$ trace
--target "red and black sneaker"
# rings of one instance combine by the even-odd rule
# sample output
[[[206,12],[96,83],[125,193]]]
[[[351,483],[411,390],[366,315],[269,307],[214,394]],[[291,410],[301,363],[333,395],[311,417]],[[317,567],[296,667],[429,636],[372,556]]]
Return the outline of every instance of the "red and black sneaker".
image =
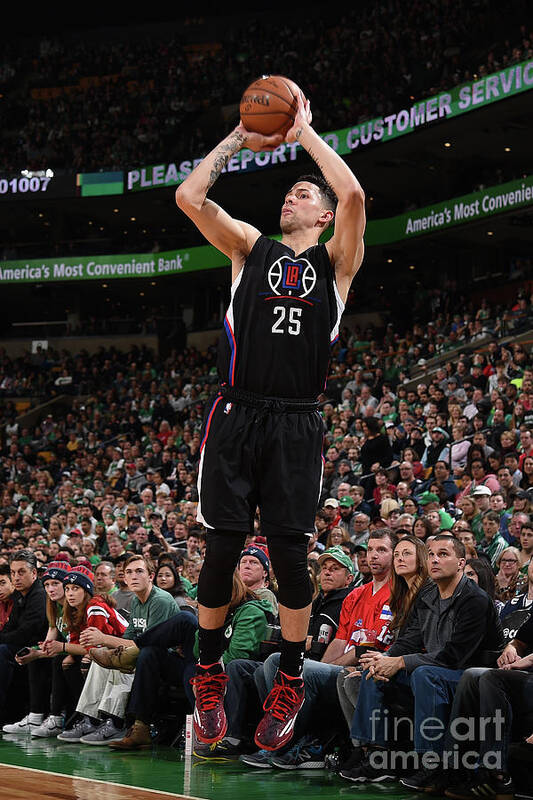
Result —
[[[197,664],[196,673],[190,681],[194,688],[196,700],[193,718],[194,732],[199,741],[209,744],[216,742],[223,738],[227,729],[227,721],[224,706],[224,699],[228,678],[221,663],[217,662],[206,667]]]
[[[302,678],[293,678],[278,670],[275,678],[274,685],[263,706],[265,713],[256,730],[255,737],[255,742],[258,747],[265,750],[277,750],[286,744],[293,736],[296,717],[304,701],[304,683]]]

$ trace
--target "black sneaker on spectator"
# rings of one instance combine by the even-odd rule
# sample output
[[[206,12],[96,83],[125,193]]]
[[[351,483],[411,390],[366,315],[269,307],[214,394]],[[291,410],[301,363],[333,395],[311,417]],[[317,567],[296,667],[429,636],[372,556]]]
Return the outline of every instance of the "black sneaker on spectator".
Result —
[[[451,786],[444,791],[445,796],[454,800],[501,800],[514,800],[514,787],[513,782],[510,776],[496,770],[489,770],[482,768],[472,774],[470,780]]]
[[[286,770],[305,769],[325,769],[325,758],[324,747],[320,741],[314,738],[308,736],[303,738],[292,747],[284,754],[275,753],[271,760],[272,765],[277,768]]]
[[[433,769],[421,768],[410,775],[402,777],[399,781],[404,787],[421,792],[431,794],[443,795],[445,789],[450,783],[450,776],[449,772],[438,768]]]
[[[356,783],[374,782],[379,783],[387,781],[396,781],[396,776],[395,771],[385,766],[374,766],[372,762],[372,754],[378,752],[375,750],[369,750],[359,764],[350,769],[340,769],[339,776],[346,780]]]
[[[244,750],[241,744],[235,745],[230,742],[225,738],[215,743],[209,744],[204,744],[200,742],[196,743],[193,752],[194,757],[201,759],[225,761],[236,760],[243,754]]]
[[[365,754],[363,747],[359,746],[353,748],[349,755],[345,759],[339,766],[339,770],[350,770],[356,767],[360,766]]]

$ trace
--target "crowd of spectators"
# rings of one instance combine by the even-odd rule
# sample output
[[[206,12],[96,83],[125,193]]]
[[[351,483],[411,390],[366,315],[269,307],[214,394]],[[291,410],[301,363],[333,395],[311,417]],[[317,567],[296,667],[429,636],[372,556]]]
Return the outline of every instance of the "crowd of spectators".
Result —
[[[477,301],[461,292],[452,281],[442,289],[428,289],[419,284],[414,294],[410,294],[408,314],[403,314],[401,297],[396,297],[390,309],[390,321],[383,327],[374,324],[341,330],[340,342],[333,355],[327,389],[329,394],[339,400],[343,391],[353,378],[358,383],[366,381],[366,370],[380,382],[404,383],[424,373],[433,359],[461,347],[473,347],[486,341],[516,335],[530,326],[532,317],[530,280],[524,280],[506,302],[489,302],[484,298]],[[170,394],[174,391],[176,378],[184,377],[201,383],[214,380],[215,355],[212,348],[201,354],[190,348],[176,358],[175,350],[162,362],[152,353],[135,347],[127,354],[101,349],[93,355],[83,351],[77,355],[51,348],[13,358],[0,348],[0,424],[3,416],[13,416],[15,398],[31,398],[35,404],[60,395],[89,396],[101,391],[123,389],[133,380],[130,390],[156,392],[159,381],[164,380]],[[78,322],[75,333],[86,336],[107,334],[112,328],[109,319],[93,317]],[[159,327],[155,308],[143,321],[143,332],[153,333]],[[347,301],[347,312],[357,309],[360,297],[351,291]],[[195,374],[183,376],[183,364],[199,367]],[[115,383],[115,371],[120,371],[119,388]],[[155,376],[154,387],[150,386],[149,375]],[[410,324],[405,330],[403,323],[407,315]],[[526,266],[521,273],[530,273],[530,266]]]
[[[274,14],[245,18],[212,34],[212,27],[194,29],[195,40],[187,39],[193,26],[182,24],[176,30],[133,36],[127,41],[120,37],[69,34],[45,39],[7,42],[0,65],[0,88],[4,92],[0,157],[5,171],[52,168],[79,171],[112,170],[201,156],[214,144],[220,126],[203,124],[206,118],[222,120],[222,109],[235,108],[241,93],[254,77],[269,72],[287,74],[302,85],[313,102],[317,130],[339,129],[410,104],[416,100],[532,57],[532,38],[526,26],[519,23],[525,18],[526,4],[521,0],[507,4],[504,19],[492,1],[418,3],[406,4],[400,0],[366,3],[364,8],[331,8],[325,21],[316,19],[317,9],[295,18],[288,12],[282,21]]]
[[[503,343],[496,335],[500,322],[487,302],[462,313],[447,313],[442,296],[431,295],[431,323],[416,325],[402,338],[388,326],[378,342],[359,331],[342,330],[321,404],[325,424],[323,488],[308,554],[310,577],[315,588],[306,683],[309,701],[295,731],[296,744],[273,755],[251,748],[247,727],[268,691],[276,667],[277,591],[258,515],[236,573],[225,659],[229,677],[230,731],[220,744],[196,752],[201,758],[242,756],[248,766],[293,768],[324,764],[333,744],[342,751],[341,775],[351,781],[381,780],[385,775],[367,762],[373,746],[360,720],[380,699],[355,678],[365,668],[392,681],[391,665],[405,664],[415,701],[415,715],[425,713],[420,698],[431,696],[416,667],[435,685],[435,668],[455,673],[442,679],[462,698],[462,672],[471,681],[471,667],[496,667],[508,632],[529,617],[533,598],[533,362],[530,342]],[[159,681],[179,682],[185,704],[193,702],[188,680],[196,658],[196,589],[207,533],[196,520],[203,417],[217,383],[215,347],[201,353],[190,347],[162,361],[141,346],[125,353],[112,350],[72,356],[42,352],[13,363],[1,354],[2,384],[24,377],[27,389],[40,387],[51,394],[72,390],[72,408],[24,426],[17,421],[14,400],[4,400],[1,420],[0,541],[0,708],[6,735],[25,733],[132,750],[151,746],[151,725],[157,724]],[[424,627],[418,597],[444,615],[450,579],[456,592],[472,599],[476,614],[461,631],[453,651]],[[531,636],[520,629],[498,662],[530,669]],[[509,334],[526,329],[530,297],[521,289],[506,315]],[[10,709],[9,685],[28,668],[29,694],[16,693],[17,706]],[[430,564],[445,559],[453,573],[439,574]],[[436,355],[444,356],[442,365],[430,371],[427,363]],[[412,556],[418,564],[411,574],[400,568]],[[415,635],[411,629],[411,609],[422,629]],[[325,703],[331,725],[323,726],[320,709]],[[398,595],[402,574],[410,587]]]

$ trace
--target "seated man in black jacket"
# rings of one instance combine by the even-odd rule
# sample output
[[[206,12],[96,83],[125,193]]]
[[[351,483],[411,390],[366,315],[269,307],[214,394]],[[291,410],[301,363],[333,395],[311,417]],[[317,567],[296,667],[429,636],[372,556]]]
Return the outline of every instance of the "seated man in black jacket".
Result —
[[[441,777],[442,784],[448,787],[444,794],[454,800],[468,800],[472,798],[512,796],[514,791],[508,760],[510,746],[513,741],[518,741],[520,722],[526,723],[520,733],[523,737],[531,733],[531,718],[533,714],[533,616],[530,616],[521,626],[498,660],[498,669],[484,669],[474,668],[466,670],[458,686],[453,704],[446,746],[451,752],[457,738],[460,756],[458,772],[448,772]],[[529,775],[525,782],[531,787],[533,780],[532,751],[529,763]],[[530,743],[525,748],[533,749]]]
[[[21,648],[36,645],[45,638],[48,627],[46,612],[46,597],[44,588],[37,576],[37,564],[35,554],[30,550],[19,550],[10,558],[11,579],[15,590],[13,594],[13,608],[6,624],[0,634],[0,715],[5,719],[7,702],[15,669],[20,669],[15,660],[16,654]],[[49,680],[49,662],[35,661],[27,665],[30,688],[30,713],[18,722],[3,727],[3,731],[9,733],[25,733],[40,725],[48,709],[41,706],[46,695],[42,690],[42,682]]]
[[[433,771],[428,762],[431,755],[433,768],[439,761],[444,750],[444,736],[454,694],[464,670],[472,666],[493,666],[503,647],[503,632],[494,604],[487,594],[463,574],[465,563],[465,547],[460,541],[447,534],[439,534],[428,543],[428,571],[433,583],[420,591],[405,630],[385,654],[368,654],[360,659],[366,668],[352,722],[351,735],[367,747],[366,755],[359,766],[340,773],[341,777],[354,782],[395,780],[397,767],[409,766],[403,753],[394,750],[396,738],[394,728],[390,730],[385,698],[382,689],[391,680],[394,687],[409,687],[414,698],[414,750],[412,760],[415,770],[411,777],[401,781],[410,788],[424,790]]]

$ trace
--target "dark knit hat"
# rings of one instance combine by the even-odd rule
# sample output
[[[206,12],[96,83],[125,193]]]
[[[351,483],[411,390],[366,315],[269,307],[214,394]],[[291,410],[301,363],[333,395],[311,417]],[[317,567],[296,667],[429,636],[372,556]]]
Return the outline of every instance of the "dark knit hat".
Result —
[[[81,587],[92,596],[94,595],[94,577],[93,572],[84,566],[78,565],[70,570],[63,580],[64,585],[73,584]]]
[[[53,561],[46,564],[46,571],[40,580],[44,583],[47,579],[54,580],[63,581],[66,576],[71,570],[70,562],[56,560],[58,561]]]
[[[242,551],[240,555],[239,562],[245,556],[250,556],[254,557],[259,560],[262,565],[267,572],[269,572],[270,566],[270,562],[268,556],[262,548],[251,545]]]

